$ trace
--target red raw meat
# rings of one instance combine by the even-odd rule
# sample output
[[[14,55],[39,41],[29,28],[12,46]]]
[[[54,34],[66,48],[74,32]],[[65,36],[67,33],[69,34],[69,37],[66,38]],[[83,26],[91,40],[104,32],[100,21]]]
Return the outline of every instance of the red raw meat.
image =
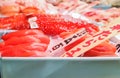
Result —
[[[20,14],[18,15],[13,16],[2,18],[0,18],[0,29],[15,29],[13,30],[18,29],[30,29],[29,23],[28,23],[26,15],[22,14]]]
[[[38,30],[20,30],[15,32],[9,33],[3,36],[3,38],[4,42],[0,43],[0,50],[2,57],[26,57],[41,56],[47,56],[47,54],[45,52],[47,48],[50,41],[49,37],[44,34],[43,33],[42,31]]]

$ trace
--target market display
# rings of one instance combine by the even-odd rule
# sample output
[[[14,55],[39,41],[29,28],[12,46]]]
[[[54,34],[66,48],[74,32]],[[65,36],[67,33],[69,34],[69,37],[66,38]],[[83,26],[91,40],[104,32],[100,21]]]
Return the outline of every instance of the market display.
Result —
[[[97,32],[101,31],[108,26],[106,26],[106,25],[116,18],[120,17],[120,9],[115,7],[108,9],[104,10],[100,8],[95,10],[94,6],[98,5],[101,3],[98,1],[94,1],[88,4],[88,3],[78,0],[59,0],[54,2],[49,0],[43,0],[39,1],[39,0],[34,1],[30,0],[18,0],[20,1],[15,0],[11,0],[11,5],[8,5],[9,1],[0,0],[1,1],[0,8],[0,12],[2,16],[0,19],[0,29],[3,30],[16,30],[2,35],[1,38],[3,40],[0,44],[0,52],[3,57],[63,57],[63,54],[80,44],[86,40],[94,36]],[[116,45],[112,44],[110,40],[108,39],[103,42],[89,50],[80,55],[79,57],[93,57],[114,56],[118,56],[116,53],[117,50]],[[73,55],[69,53],[69,57],[74,57]],[[120,25],[117,25],[118,29],[120,29]],[[60,46],[60,50],[56,51],[53,50],[59,49]],[[99,27],[98,23],[102,24]],[[63,42],[67,43],[63,45],[62,42]],[[85,32],[81,31],[84,30]],[[48,51],[51,50],[52,48],[52,51]],[[80,33],[83,32],[82,34]]]

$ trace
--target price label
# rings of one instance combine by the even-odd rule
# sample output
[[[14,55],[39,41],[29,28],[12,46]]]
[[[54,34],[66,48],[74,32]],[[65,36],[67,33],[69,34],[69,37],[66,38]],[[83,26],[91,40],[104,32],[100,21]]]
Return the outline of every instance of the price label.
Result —
[[[81,28],[83,29],[79,29],[81,30],[77,32],[68,37],[57,43],[53,46],[51,46],[53,47],[46,51],[49,53],[51,53],[51,55],[56,54],[57,54],[57,51],[58,53],[61,49],[65,49],[64,48],[72,43],[73,43],[78,40],[85,36],[87,33],[87,32],[85,28]]]

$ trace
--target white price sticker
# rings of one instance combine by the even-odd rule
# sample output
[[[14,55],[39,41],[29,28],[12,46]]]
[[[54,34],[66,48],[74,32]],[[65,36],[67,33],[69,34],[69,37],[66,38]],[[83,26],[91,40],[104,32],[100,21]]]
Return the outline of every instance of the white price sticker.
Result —
[[[39,28],[38,24],[36,23],[37,17],[31,17],[33,18],[29,18],[28,22],[29,22],[31,28]]]

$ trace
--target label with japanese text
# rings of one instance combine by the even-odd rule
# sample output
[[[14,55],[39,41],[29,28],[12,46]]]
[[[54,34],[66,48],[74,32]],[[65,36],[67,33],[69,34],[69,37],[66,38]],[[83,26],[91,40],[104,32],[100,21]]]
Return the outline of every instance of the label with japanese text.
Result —
[[[116,47],[117,51],[115,52],[120,53],[120,44],[117,44]]]
[[[76,57],[80,56],[80,55],[85,53],[87,51],[93,48],[106,40],[114,36],[118,33],[120,32],[120,18],[118,18],[112,22],[109,24],[108,23],[108,27],[95,34],[95,35],[89,38],[85,38],[87,39],[85,40],[78,45],[74,47],[70,50],[62,55],[62,57]]]
[[[53,53],[57,52],[61,49],[63,49],[68,45],[75,42],[76,41],[80,39],[86,35],[87,33],[86,29],[85,28],[81,28],[83,29],[79,29],[81,30],[77,32],[68,37],[57,43],[53,46],[51,46],[53,47],[46,51],[52,54]]]

